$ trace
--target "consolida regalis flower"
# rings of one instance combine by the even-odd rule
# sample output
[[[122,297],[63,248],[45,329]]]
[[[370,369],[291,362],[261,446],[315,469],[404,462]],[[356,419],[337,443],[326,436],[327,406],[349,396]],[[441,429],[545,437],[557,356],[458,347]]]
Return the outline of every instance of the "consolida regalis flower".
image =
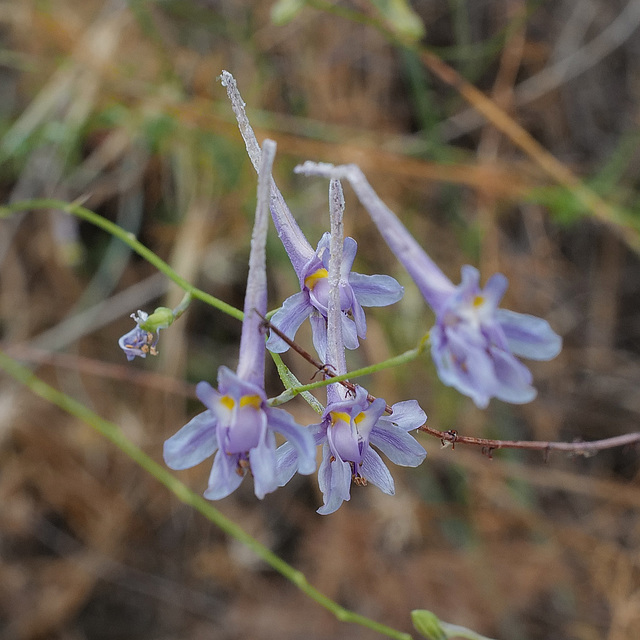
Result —
[[[537,360],[550,360],[561,351],[562,340],[542,318],[497,308],[507,286],[507,278],[501,274],[495,274],[487,283],[484,290],[480,290],[478,270],[470,266],[462,267],[462,284],[455,286],[431,259],[395,215],[379,198],[357,165],[332,166],[328,164],[308,162],[296,168],[296,172],[333,178],[347,178],[392,251],[407,270],[436,316],[436,324],[430,334],[432,355],[440,377],[444,383],[471,397],[478,407],[486,407],[492,397],[514,403],[527,403],[536,396],[531,373],[515,356],[521,356]]]
[[[268,216],[267,206],[270,186],[270,173],[276,144],[265,139],[258,181],[258,200],[251,249],[238,368],[236,373],[225,367],[219,369],[217,390],[206,382],[200,382],[196,389],[199,399],[208,407],[164,443],[164,460],[171,469],[187,469],[216,454],[205,495],[208,499],[220,499],[232,493],[240,484],[248,471],[253,475],[255,495],[260,499],[278,487],[276,476],[276,445],[275,432],[281,433],[296,451],[300,461],[298,469],[301,473],[312,473],[316,468],[314,442],[308,430],[296,424],[285,410],[268,407],[264,386],[265,341],[261,329],[262,316],[266,314],[267,305],[265,251]]]

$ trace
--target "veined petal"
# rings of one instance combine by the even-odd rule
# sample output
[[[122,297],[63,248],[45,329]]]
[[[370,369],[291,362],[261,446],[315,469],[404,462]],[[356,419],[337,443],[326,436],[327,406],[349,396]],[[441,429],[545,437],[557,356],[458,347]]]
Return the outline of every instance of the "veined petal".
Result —
[[[444,331],[437,325],[431,330],[432,356],[440,378],[445,384],[472,398],[476,405],[480,408],[485,408],[493,394],[495,378],[493,361],[483,349],[464,344],[456,339],[455,335],[444,335]]]
[[[211,500],[217,500],[225,497],[229,495],[238,488],[242,481],[244,476],[237,473],[239,455],[226,455],[219,451],[215,457],[207,489],[204,493],[204,497]]]
[[[317,311],[314,310],[310,316],[310,320],[312,331],[312,340],[316,351],[320,360],[324,363],[327,357],[327,319]]]
[[[308,429],[297,424],[288,412],[282,409],[274,408],[267,408],[266,411],[269,429],[276,431],[284,436],[297,453],[298,467],[299,472],[306,475],[314,472],[316,468],[315,444],[312,432]]]
[[[408,400],[395,403],[392,407],[393,412],[391,416],[382,416],[382,419],[391,422],[398,427],[406,431],[414,430],[425,424],[427,416],[416,400]]]
[[[358,332],[355,322],[344,314],[342,314],[342,330],[344,347],[350,350],[354,350],[359,347]]]
[[[288,441],[276,449],[276,470],[278,485],[283,486],[291,479],[298,469],[298,450]],[[315,447],[326,441],[325,428],[322,423],[307,426],[307,430],[311,437],[314,444],[314,466],[315,464]]]
[[[302,291],[291,296],[284,301],[282,308],[277,311],[271,319],[271,323],[289,338],[294,339],[297,331],[301,324],[313,312],[313,307],[309,301],[309,297],[308,292]],[[266,345],[269,350],[275,353],[283,353],[289,349],[289,345],[274,333],[271,333],[267,341]]]
[[[510,348],[514,354],[534,360],[549,360],[558,355],[562,347],[562,338],[554,332],[547,321],[541,318],[504,309],[497,309],[496,318],[506,336]]]
[[[164,443],[163,454],[165,462],[170,469],[179,470],[190,468],[198,464],[215,453],[218,447],[216,428],[217,420],[211,411],[207,410],[197,415]]]
[[[379,449],[395,464],[403,466],[415,467],[420,465],[426,457],[426,451],[417,441],[414,437],[402,429],[390,423],[391,418],[384,417],[378,421],[371,433],[370,439],[370,443]]]
[[[365,454],[360,470],[361,474],[366,480],[379,487],[385,493],[389,495],[395,495],[395,490],[394,481],[388,469],[378,454],[373,449],[368,448]]]
[[[491,352],[494,363],[494,367],[497,383],[494,395],[498,398],[506,402],[520,404],[529,402],[535,398],[537,394],[536,390],[531,384],[532,380],[532,376],[528,368],[520,362],[510,353],[496,349]]]
[[[383,307],[394,303],[400,300],[404,293],[404,289],[393,277],[386,275],[365,275],[353,272],[349,276],[349,281],[356,297],[361,305],[365,307]]]
[[[341,506],[342,502],[350,500],[351,470],[351,465],[348,463],[336,458],[332,458],[328,445],[325,444],[323,448],[323,458],[318,473],[318,480],[320,489],[323,494],[324,505],[316,511],[322,515],[327,515],[334,512]]]
[[[343,252],[340,272],[341,280],[350,281],[350,274],[357,251],[357,243],[352,237],[345,237],[343,244]]]
[[[258,499],[262,499],[266,494],[274,491],[278,486],[276,478],[276,472],[275,437],[272,432],[266,432],[265,436],[257,446],[250,450],[249,455],[250,466],[254,481],[254,491]]]

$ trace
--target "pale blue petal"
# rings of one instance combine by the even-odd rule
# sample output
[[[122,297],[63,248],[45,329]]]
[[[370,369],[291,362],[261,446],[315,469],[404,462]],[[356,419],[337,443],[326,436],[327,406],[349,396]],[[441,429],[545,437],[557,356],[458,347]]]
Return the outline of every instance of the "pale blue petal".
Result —
[[[300,292],[291,296],[284,301],[283,305],[272,317],[270,322],[289,338],[293,340],[298,329],[304,320],[311,314],[313,307],[309,301],[309,297],[308,292]],[[272,331],[266,343],[267,349],[275,353],[283,353],[289,349],[289,345]]]
[[[350,280],[350,273],[357,251],[357,243],[353,238],[345,236],[343,246],[343,254],[340,272],[340,278],[343,280]]]
[[[218,447],[216,428],[217,421],[211,411],[207,410],[197,415],[164,443],[163,453],[165,462],[169,468],[176,470],[191,468],[214,454]]]
[[[217,500],[225,497],[229,495],[238,488],[242,481],[244,476],[237,473],[238,455],[231,456],[218,452],[215,457],[207,489],[204,493],[204,497],[211,500]]]
[[[531,385],[532,380],[532,376],[528,368],[520,362],[511,354],[497,349],[491,352],[494,363],[494,367],[497,383],[494,396],[506,402],[520,404],[530,402],[536,397],[537,393],[536,389]]]
[[[291,479],[298,469],[298,451],[290,442],[286,442],[276,450],[276,470],[278,485],[283,486]],[[307,429],[314,443],[314,469],[315,467],[315,448],[326,440],[326,430],[323,424],[318,424],[310,425]]]
[[[323,459],[318,472],[319,487],[323,494],[324,505],[316,511],[322,515],[327,515],[336,511],[344,501],[348,501],[350,497],[351,473],[351,465],[337,458],[331,461],[331,454],[328,445],[323,446]]]
[[[416,439],[407,432],[400,428],[390,424],[391,418],[385,418],[379,420],[377,424],[371,432],[370,443],[376,447],[381,451],[395,464],[403,466],[415,467],[420,465],[426,456],[426,450],[418,443]]]
[[[353,272],[349,276],[349,281],[356,297],[360,304],[365,307],[380,307],[387,306],[396,302],[402,298],[405,289],[393,278],[387,275],[365,275]]]
[[[487,302],[496,310],[508,287],[508,279],[502,273],[497,273],[492,275],[486,283],[482,295]]]
[[[196,387],[196,395],[204,405],[211,410],[215,410],[216,406],[219,402],[222,395],[206,381],[200,381]]]
[[[395,495],[394,481],[388,469],[378,454],[370,447],[366,450],[363,462],[360,468],[361,475],[368,481],[380,488],[383,492],[389,495]]]
[[[358,334],[355,322],[344,314],[342,314],[342,328],[344,347],[351,350],[356,350],[359,346]]]
[[[393,412],[391,416],[383,416],[382,419],[389,421],[405,431],[410,431],[418,428],[426,423],[427,416],[416,400],[409,400],[396,403],[392,407]]]
[[[290,444],[295,448],[298,458],[298,471],[302,474],[306,475],[314,472],[316,468],[316,456],[314,439],[310,430],[297,424],[286,410],[274,408],[267,408],[266,411],[269,429],[276,431],[285,437]]]
[[[314,310],[310,316],[310,320],[312,332],[312,340],[319,359],[324,364],[326,363],[327,343],[327,321],[325,317],[321,315],[318,311]]]
[[[562,346],[562,338],[555,333],[546,320],[531,315],[518,313],[504,309],[498,309],[496,313],[496,320],[500,325],[508,341],[509,346],[514,354],[534,360],[550,360],[560,353]]]
[[[278,486],[276,478],[276,472],[275,437],[272,432],[267,432],[263,440],[249,452],[249,458],[251,470],[254,480],[254,491],[258,499],[263,499],[266,494],[274,491]]]

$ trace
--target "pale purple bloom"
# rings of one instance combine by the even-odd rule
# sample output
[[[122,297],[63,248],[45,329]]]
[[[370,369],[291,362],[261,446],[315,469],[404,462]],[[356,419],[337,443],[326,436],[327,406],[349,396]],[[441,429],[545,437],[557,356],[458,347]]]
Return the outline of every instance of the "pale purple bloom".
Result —
[[[287,253],[300,282],[301,291],[288,298],[269,321],[292,340],[297,330],[306,318],[310,318],[314,345],[320,357],[324,360],[326,345],[328,242],[328,233],[323,236],[315,252],[297,223],[272,178],[270,197],[270,209],[277,233]],[[357,248],[356,241],[346,237],[340,280],[340,293],[345,343],[348,349],[356,349],[359,344],[358,337],[364,339],[366,335],[366,321],[362,307],[387,306],[400,300],[404,290],[391,276],[379,275],[370,276],[350,272]],[[237,88],[236,81],[228,71],[222,71],[221,82],[225,87],[251,162],[257,172],[261,155],[261,150],[245,111],[245,104]],[[280,337],[272,333],[267,343],[268,350],[279,354],[290,348]]]
[[[321,423],[310,427],[316,443],[323,446],[321,462],[318,473],[318,480],[324,503],[317,513],[325,515],[336,511],[344,501],[349,501],[351,484],[364,485],[370,482],[378,487],[385,493],[391,495],[395,493],[394,481],[387,467],[372,445],[378,449],[397,465],[414,467],[420,465],[426,456],[426,451],[408,432],[425,424],[426,415],[414,399],[392,405],[393,412],[391,416],[384,415],[385,401],[379,398],[370,403],[367,399],[367,392],[361,387],[356,387],[356,397],[339,398],[328,404],[323,414]],[[277,480],[281,486],[287,483],[299,467],[300,459],[294,447],[288,442],[277,449]]]
[[[157,355],[156,346],[159,339],[159,327],[155,333],[141,328],[141,326],[148,318],[148,314],[143,311],[138,311],[138,314],[130,314],[136,323],[136,327],[120,338],[118,342],[128,361],[134,360],[136,356],[146,358],[146,354]]]
[[[164,459],[171,469],[188,469],[215,454],[205,498],[220,499],[230,494],[239,486],[248,471],[253,476],[255,494],[260,499],[277,488],[276,471],[276,445],[275,432],[281,433],[296,451],[300,461],[299,471],[306,474],[314,472],[316,465],[313,438],[308,430],[296,424],[285,410],[268,407],[264,386],[265,339],[261,329],[262,317],[267,313],[265,247],[268,219],[267,207],[270,171],[276,143],[265,141],[258,183],[258,201],[251,248],[238,367],[236,373],[225,367],[218,369],[218,390],[206,382],[197,384],[197,395],[208,409],[195,417],[164,444]]]
[[[278,487],[275,463],[276,442],[274,432],[278,432],[284,436],[300,459],[299,472],[307,475],[316,469],[315,449],[310,432],[297,424],[285,410],[267,407],[264,388],[240,378],[236,373],[225,367],[220,367],[218,374],[218,390],[206,382],[199,382],[196,390],[198,397],[208,409],[196,416],[173,436],[166,441],[164,447],[164,459],[169,467],[176,470],[191,468],[216,453],[205,496],[213,501],[227,496],[239,486],[249,469],[253,477],[255,494],[260,499]]]
[[[544,319],[497,308],[507,287],[507,278],[501,274],[496,274],[489,279],[483,290],[479,287],[479,272],[471,266],[462,267],[462,283],[456,287],[431,259],[395,215],[380,199],[367,181],[361,170],[355,165],[334,166],[325,164],[306,163],[295,170],[301,173],[348,179],[361,202],[368,211],[391,250],[405,267],[436,315],[436,324],[430,333],[432,355],[440,377],[444,383],[471,397],[478,407],[486,407],[492,397],[514,403],[530,402],[536,395],[530,372],[515,356],[521,356],[537,360],[550,360],[561,351],[562,340]]]
[[[325,359],[327,338],[326,324],[329,287],[328,281],[329,245],[330,233],[324,233],[312,258],[303,266],[297,270],[301,291],[286,299],[281,309],[276,312],[271,319],[272,324],[293,340],[299,327],[306,318],[310,318],[314,345],[321,359]],[[400,300],[403,294],[403,288],[394,278],[384,275],[364,275],[350,271],[358,248],[356,241],[347,236],[344,241],[339,283],[340,303],[342,314],[342,328],[345,346],[349,349],[356,349],[359,345],[359,338],[366,338],[366,322],[363,306],[387,306]],[[267,343],[267,349],[278,353],[286,351],[289,347],[278,335],[271,334]]]
[[[372,445],[378,448],[394,463],[405,466],[418,466],[426,456],[426,451],[408,432],[425,424],[426,416],[415,400],[398,403],[392,407],[392,416],[384,416],[386,402],[379,398],[369,402],[367,391],[358,386],[353,395],[337,382],[327,387],[327,405],[320,423],[310,428],[317,445],[323,444],[323,452],[318,479],[325,503],[317,512],[324,515],[336,511],[344,501],[349,500],[352,480],[356,485],[374,484],[387,494],[394,495],[394,481],[388,469]],[[327,305],[327,356],[336,373],[341,374],[347,370],[344,352],[341,291],[335,285],[341,280],[344,263],[342,236],[342,190],[339,181],[332,180],[330,186],[331,222],[327,279],[330,284]],[[285,485],[299,467],[300,459],[292,444],[286,443],[277,450],[278,484]]]

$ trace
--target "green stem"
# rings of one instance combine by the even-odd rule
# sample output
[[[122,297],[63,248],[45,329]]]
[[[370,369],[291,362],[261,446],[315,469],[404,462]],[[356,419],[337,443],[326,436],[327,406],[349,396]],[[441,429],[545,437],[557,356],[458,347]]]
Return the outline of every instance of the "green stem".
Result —
[[[402,365],[412,361],[418,357],[425,349],[429,334],[427,333],[421,339],[417,347],[381,362],[358,369],[339,375],[303,385],[299,385],[291,386],[283,377],[283,382],[287,388],[284,392],[269,401],[272,406],[277,406],[285,403],[297,395],[306,393],[314,389],[321,388],[333,383],[350,380],[359,377],[372,374],[382,370]]]
[[[76,203],[69,203],[53,199],[36,199],[32,200],[22,201],[0,207],[0,218],[7,217],[14,212],[40,209],[49,210],[59,210],[75,216],[92,224],[115,236],[164,274],[186,292],[192,296],[239,320],[243,320],[243,312],[207,293],[197,288],[180,276],[165,262],[149,249],[137,240],[131,233],[127,232],[112,222]]]
[[[37,395],[85,422],[114,444],[137,464],[166,487],[180,500],[193,508],[226,533],[251,549],[257,556],[290,581],[307,596],[329,611],[340,621],[354,623],[398,640],[411,640],[411,635],[394,629],[342,607],[311,585],[304,574],[287,563],[248,534],[239,526],[225,516],[208,502],[174,477],[170,472],[151,458],[127,438],[117,425],[100,417],[82,404],[47,384],[25,367],[0,350],[0,367]]]

